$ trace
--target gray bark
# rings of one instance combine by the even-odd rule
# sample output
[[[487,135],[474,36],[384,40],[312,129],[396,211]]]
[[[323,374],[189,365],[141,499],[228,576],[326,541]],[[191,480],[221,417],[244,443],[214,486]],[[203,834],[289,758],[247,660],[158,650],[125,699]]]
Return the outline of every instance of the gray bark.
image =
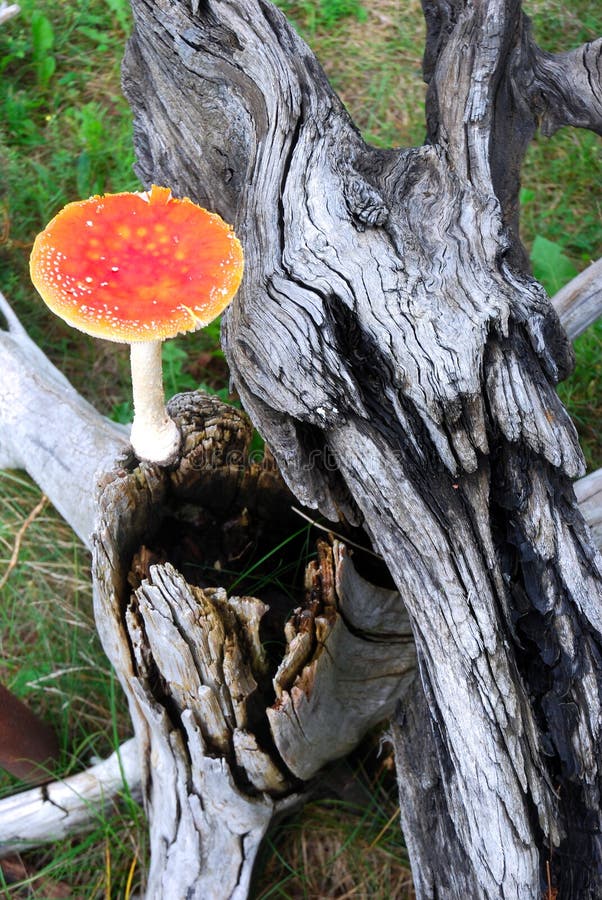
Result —
[[[521,159],[538,123],[547,135],[565,123],[601,130],[599,67],[601,40],[556,57],[538,50],[517,1],[425,2],[428,143],[416,149],[381,151],[365,145],[312,55],[273,6],[248,0],[198,4],[134,1],[135,27],[124,65],[124,86],[134,111],[139,174],[144,182],[166,183],[235,222],[248,259],[242,289],[225,317],[223,335],[232,375],[245,407],[267,440],[288,483],[302,502],[331,518],[361,522],[385,560],[410,614],[428,713],[394,730],[404,819],[413,825],[410,845],[415,872],[425,871],[420,897],[467,896],[516,898],[540,896],[550,858],[552,883],[563,897],[596,898],[602,889],[600,832],[601,566],[578,509],[570,481],[584,471],[576,433],[553,388],[572,368],[571,347],[544,292],[531,276],[518,235],[518,196]],[[437,860],[431,857],[431,822],[416,813],[414,800],[427,776],[440,814]],[[462,872],[457,884],[448,885],[448,871]],[[433,753],[416,757],[429,744]]]
[[[281,631],[283,658],[275,660],[273,686],[259,636],[263,618],[270,619],[268,605],[250,597],[227,597],[223,589],[200,589],[198,572],[191,585],[168,561],[172,558],[193,577],[201,557],[213,568],[266,531],[278,535],[296,531],[300,520],[291,509],[293,499],[268,457],[262,466],[250,462],[251,426],[244,414],[199,393],[175,398],[169,406],[184,435],[182,458],[170,469],[136,463],[123,429],[113,427],[80,397],[28,338],[4,300],[0,299],[9,330],[0,333],[0,367],[12,376],[10,398],[0,409],[2,461],[28,470],[94,550],[94,591],[98,632],[128,696],[137,740],[124,748],[124,774],[130,791],[143,797],[150,821],[151,866],[146,896],[245,897],[261,838],[277,817],[300,803],[312,788],[312,780],[325,764],[348,753],[371,727],[392,715],[415,670],[415,652],[407,615],[397,592],[373,586],[358,574],[343,543],[319,541],[319,558],[307,568],[305,587],[307,597]],[[123,787],[118,757],[40,792],[25,792],[0,803],[0,853],[23,849],[84,829]],[[191,537],[201,556],[195,563],[189,559]],[[106,470],[108,453],[117,458],[117,467]],[[352,702],[341,705],[340,693],[353,693]],[[278,635],[278,618],[270,630]]]
[[[517,240],[517,189],[521,155],[538,118],[548,133],[564,122],[599,128],[598,79],[599,41],[557,58],[538,52],[515,5],[427,6],[430,145],[410,151],[383,152],[364,146],[309,52],[270,6],[240,3],[197,8],[159,2],[138,24],[126,68],[126,87],[135,106],[140,172],[237,219],[247,253],[247,281],[225,327],[229,353],[240,391],[300,498],[328,514],[364,522],[408,602],[421,665],[417,693],[394,730],[402,790],[402,814],[422,896],[536,896],[552,843],[555,880],[566,896],[596,896],[598,889],[599,622],[595,560],[566,477],[581,470],[574,434],[549,384],[570,365],[570,352],[544,295],[524,270],[524,254]],[[274,815],[229,786],[229,767],[209,765],[191,705],[180,704],[181,729],[170,720],[177,698],[154,691],[152,676],[175,663],[158,638],[150,658],[146,642],[152,626],[185,605],[188,590],[170,569],[154,568],[147,588],[131,602],[123,579],[148,515],[152,531],[160,480],[149,479],[125,528],[118,514],[110,519],[116,558],[104,627],[109,656],[138,671],[131,695],[144,750],[154,745],[186,814],[148,783],[149,809],[165,809],[170,855],[155,829],[153,884],[178,870],[175,859],[204,860],[198,847],[213,834],[211,809],[204,820],[193,817],[200,784],[189,794],[181,787],[221,769],[221,785],[255,828],[246,850],[237,831],[221,837],[238,850],[246,876],[265,821]],[[64,383],[41,384],[28,352],[11,374],[12,398],[0,411],[9,428],[2,437],[2,462],[20,466],[35,452],[31,474],[54,495],[85,540],[92,513],[88,498],[99,458],[115,455],[127,445],[124,434],[89,417],[92,443],[79,457],[78,420],[47,435],[47,401],[79,407]],[[267,759],[258,768],[255,736],[238,724],[221,732],[224,713],[201,684],[202,721],[257,790],[285,790]],[[277,689],[295,713],[303,704],[289,669],[296,661],[301,684],[319,682],[307,658],[307,634],[302,625],[290,638]],[[327,614],[315,616],[310,637],[349,646]],[[24,429],[15,422],[15,408],[35,385],[42,387]],[[291,771],[313,772],[304,747],[290,755]],[[2,345],[9,359],[26,342],[15,327]],[[408,643],[398,624],[385,632],[396,655]],[[342,677],[332,698],[353,697],[352,679]],[[408,671],[397,655],[391,668],[401,687]],[[185,741],[198,750],[192,772],[182,750]],[[82,493],[64,492],[67,477]],[[45,429],[33,427],[42,408]],[[283,756],[293,738],[280,740]],[[197,855],[186,857],[188,838]]]
[[[30,475],[73,529],[89,550],[96,512],[94,498],[99,478],[129,449],[128,426],[121,426],[100,415],[74,388],[29,337],[16,318],[4,296],[0,292],[0,310],[9,328],[0,331],[0,370],[6,374],[5,391],[0,397],[0,469],[23,469]],[[602,548],[602,474],[600,470],[577,480],[574,485],[581,512],[591,530],[595,545]],[[585,329],[584,320],[572,316],[572,306],[563,302],[558,312],[564,325],[564,315],[574,321],[579,334]],[[571,289],[571,296],[579,309],[583,309],[581,292]],[[585,297],[590,297],[588,282]]]

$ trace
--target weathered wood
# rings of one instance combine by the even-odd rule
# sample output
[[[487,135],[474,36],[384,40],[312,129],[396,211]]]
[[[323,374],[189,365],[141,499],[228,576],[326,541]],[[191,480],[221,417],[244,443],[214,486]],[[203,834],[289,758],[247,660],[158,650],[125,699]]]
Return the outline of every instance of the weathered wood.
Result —
[[[602,546],[602,469],[598,469],[576,482],[574,486],[576,497],[579,503],[579,509],[591,530],[594,543],[600,550]]]
[[[602,259],[598,259],[581,272],[551,298],[552,303],[570,339],[574,340],[581,334],[602,315]]]
[[[231,564],[215,532],[229,539],[236,524],[244,521],[248,543],[270,527],[278,535],[293,518],[290,495],[269,460],[260,465],[249,460],[251,429],[247,417],[217,400],[198,393],[173,398],[168,407],[183,433],[183,459],[171,470],[129,460],[102,480],[93,558],[95,614],[100,637],[127,696],[139,750],[145,805],[149,819],[151,862],[147,885],[147,897],[243,898],[247,895],[255,856],[265,832],[277,817],[297,806],[311,788],[305,784],[324,764],[347,753],[371,727],[390,716],[410,681],[399,676],[414,671],[415,656],[403,603],[396,592],[379,590],[357,575],[343,545],[321,542],[319,560],[309,568],[306,601],[286,628],[292,646],[292,632],[300,620],[310,641],[302,655],[288,652],[276,676],[276,702],[272,705],[271,677],[259,634],[269,607],[250,596],[228,596],[223,588],[199,586]],[[357,697],[344,705],[337,696],[340,685],[354,685]],[[191,581],[174,568],[169,559],[176,559]],[[272,588],[271,604],[280,605]]]
[[[11,325],[7,331],[0,330],[0,369],[10,377],[10,402],[0,406],[0,469],[25,469],[89,549],[95,513],[93,496],[99,475],[116,459],[129,451],[128,429],[103,417],[81,396],[27,335],[1,292],[0,311]],[[575,482],[575,489],[581,512],[591,529],[597,547],[602,547],[602,490],[596,489],[600,478],[593,473]],[[65,466],[70,467],[67,479],[63,475]],[[42,446],[39,437],[43,432],[45,440]],[[569,317],[571,307],[563,307]],[[13,376],[18,371],[21,376],[17,379]]]
[[[0,293],[0,313],[7,322],[7,330],[0,329],[0,359],[3,387],[0,397],[0,468],[22,468],[31,476],[84,543],[89,547],[94,518],[94,496],[97,472],[113,465],[115,460],[129,448],[128,430],[101,416],[73,387],[28,336],[4,297]]]
[[[274,815],[294,807],[299,801],[289,781],[276,766],[257,765],[266,782],[259,786],[251,767],[246,766],[246,753],[234,753],[234,736],[249,733],[248,708],[257,685],[234,634],[226,632],[226,624],[234,625],[227,609],[222,619],[215,604],[227,604],[226,596],[214,597],[188,587],[172,568],[156,566],[136,593],[136,602],[128,608],[127,627],[133,648],[134,665],[126,688],[143,764],[146,806],[150,829],[151,864],[147,881],[147,897],[247,897],[255,854]],[[259,747],[247,751],[251,757],[265,752]]]
[[[178,562],[193,574],[203,552],[215,568],[240,552],[242,527],[242,546],[268,531],[296,531],[300,520],[290,507],[293,499],[267,455],[264,465],[253,464],[249,450],[252,433],[249,421],[238,412],[204,395],[174,398],[170,407],[184,431],[184,454],[176,468],[137,467],[122,431],[117,430],[111,447],[112,426],[86,404],[26,336],[4,300],[3,304],[10,331],[1,334],[0,362],[11,371],[23,370],[12,395],[11,417],[3,434],[3,452],[12,465],[24,467],[28,450],[39,441],[39,415],[26,416],[27,409],[44,409],[47,420],[45,440],[59,462],[70,453],[70,479],[46,480],[50,499],[70,517],[84,535],[89,533],[92,503],[81,512],[67,495],[86,496],[105,452],[121,453],[118,469],[100,476],[102,517],[96,539],[96,597],[99,630],[129,696],[138,735],[137,765],[133,763],[134,743],[126,745],[129,791],[141,796],[143,776],[151,823],[152,866],[148,896],[179,884],[184,893],[193,884],[198,896],[245,895],[258,843],[275,817],[301,801],[303,782],[317,773],[322,765],[347,753],[370,727],[391,715],[408,682],[398,675],[414,671],[415,657],[407,616],[397,592],[376,587],[358,575],[344,544],[320,542],[320,563],[312,564],[307,576],[307,604],[286,627],[289,642],[285,661],[278,667],[287,677],[271,710],[270,678],[260,640],[261,620],[268,607],[253,598],[226,597],[224,590],[203,591],[187,583],[165,558],[165,541],[174,544]],[[25,792],[0,804],[0,840],[8,851],[48,841],[87,827],[98,806],[100,790],[107,801],[122,788],[114,758],[99,773],[94,769],[66,781],[67,793],[81,786],[84,803],[62,804],[59,822],[42,795]],[[302,656],[289,653],[297,621],[311,622],[309,647]],[[77,451],[80,426],[75,413],[80,404],[89,435],[80,456]],[[352,705],[341,707],[339,685],[351,685],[357,696]],[[27,460],[33,478],[42,481],[43,454]],[[261,718],[260,740],[249,726],[246,697],[252,705],[254,722]],[[281,711],[290,698],[296,729]],[[51,799],[64,797],[59,784],[48,787]],[[262,748],[273,715],[268,753]],[[227,873],[217,862],[223,857],[232,860]],[[265,697],[257,689],[256,675],[263,681]],[[307,745],[308,734],[316,737],[315,748]],[[191,533],[170,533],[180,525]],[[194,798],[202,796],[203,815]],[[222,530],[224,543],[214,538]]]
[[[56,782],[0,799],[0,857],[62,839],[92,827],[103,812],[108,812],[121,794],[127,793],[135,799],[139,799],[139,757],[135,741],[131,738],[108,758],[83,771]]]
[[[442,811],[438,845],[485,896],[537,891],[548,843],[596,808],[597,772],[586,762],[598,752],[595,670],[599,623],[588,580],[595,565],[559,469],[573,476],[581,467],[573,434],[545,379],[567,370],[571,356],[541,293],[520,268],[525,257],[516,241],[516,203],[521,147],[506,140],[508,108],[522,108],[521,141],[540,117],[550,130],[562,119],[592,125],[588,110],[597,46],[562,60],[544,57],[531,45],[521,19],[498,5],[458,8],[447,19],[435,5],[428,7],[430,44],[427,53],[431,147],[399,154],[376,152],[363,145],[305,48],[265,4],[186,10],[183,32],[169,23],[178,6],[159,3],[153,25],[170,29],[175,44],[163,58],[148,44],[151,77],[173,79],[167,89],[147,92],[156,122],[169,110],[174,134],[192,113],[186,93],[198,75],[211,79],[199,105],[229,138],[226,149],[210,144],[216,129],[190,129],[168,160],[161,129],[149,128],[149,153],[140,160],[152,177],[181,188],[216,208],[236,210],[248,240],[253,276],[228,322],[231,360],[243,395],[300,496],[329,514],[363,519],[409,601],[435,733],[439,779],[432,795]],[[553,858],[569,860],[560,875],[579,892],[597,890],[595,836],[582,854],[595,864],[578,873],[573,863],[583,848],[571,833]],[[428,745],[425,716],[395,733],[398,761],[408,760],[407,783],[419,784],[414,748]],[[431,834],[416,820],[411,849],[415,862],[434,874],[423,895],[440,892],[441,867],[428,864]],[[500,76],[499,58],[505,31],[528,60],[511,85]],[[575,105],[565,88],[553,94],[560,64],[572,66],[584,96]],[[543,679],[520,651],[534,645],[549,670]],[[231,738],[237,763],[253,752],[252,738]],[[144,29],[139,26],[129,59],[144,64]],[[467,732],[489,752],[483,756],[465,745]],[[140,98],[151,80],[142,78],[128,88]],[[140,102],[137,129],[141,142],[147,110]],[[548,503],[549,483],[561,499],[559,512]],[[476,54],[463,53],[475,33],[481,42]],[[545,632],[555,611],[563,633]],[[585,785],[576,785],[573,770],[587,770]],[[183,60],[183,74],[173,68],[173,48]],[[154,723],[155,741],[173,732]],[[562,784],[558,805],[548,782]],[[487,388],[487,418],[478,396]],[[482,95],[455,89],[477,84]],[[554,570],[559,588],[543,581]],[[188,153],[194,166],[178,168]],[[117,534],[129,547],[131,532]],[[333,451],[338,473],[325,452]]]
[[[602,888],[600,834],[601,568],[578,511],[570,481],[584,471],[576,433],[553,388],[572,368],[572,350],[545,293],[530,275],[518,234],[519,173],[524,152],[539,123],[546,134],[567,123],[602,130],[599,84],[600,40],[555,57],[538,50],[517,1],[425,2],[427,33],[425,67],[429,144],[408,150],[378,151],[362,141],[309,50],[270,3],[241,0],[195,4],[134,2],[135,27],[124,66],[124,87],[134,110],[139,173],[144,183],[166,183],[235,222],[248,262],[242,289],[225,317],[223,335],[231,371],[244,405],[267,440],[288,483],[302,502],[331,518],[362,522],[390,569],[410,614],[429,715],[395,731],[400,783],[419,788],[420,766],[412,754],[436,734],[437,806],[442,812],[438,845],[447,858],[433,863],[427,822],[411,838],[414,869],[433,873],[421,886],[423,898],[445,895],[444,868],[462,869],[479,897],[539,897],[551,857],[551,879],[563,897],[594,898]]]
[[[297,610],[286,624],[287,650],[273,680],[277,702],[266,710],[275,744],[288,769],[299,779],[308,780],[328,762],[352,751],[368,730],[393,714],[397,700],[404,696],[415,675],[416,659],[409,621],[398,592],[374,586],[358,575],[349,559],[345,546],[335,541],[333,554],[325,543],[319,542],[319,562],[309,565],[306,574],[310,599],[309,607]]]
[[[16,4],[12,4],[5,1],[7,0],[3,0],[0,3],[0,26],[6,22],[11,18],[19,14],[21,8]]]
[[[287,627],[289,651],[280,671],[287,671],[287,681],[282,693],[287,704],[297,700],[296,711],[308,713],[302,728],[303,734],[313,733],[313,752],[308,754],[306,743],[298,739],[296,744],[287,738],[284,725],[277,732],[277,741],[292,770],[307,776],[316,771],[325,760],[339,755],[351,747],[370,722],[391,713],[392,707],[384,704],[380,713],[377,704],[384,699],[379,690],[362,698],[357,694],[357,709],[361,713],[359,719],[349,720],[349,730],[339,728],[336,717],[315,715],[316,706],[329,695],[336,708],[344,696],[350,697],[362,679],[355,667],[355,658],[364,654],[358,634],[364,632],[371,648],[374,640],[390,640],[390,672],[400,673],[400,665],[407,672],[414,654],[413,647],[408,644],[407,620],[402,608],[397,605],[397,593],[376,588],[357,576],[340,546],[335,553],[336,578],[338,599],[342,598],[344,619],[352,626],[352,633],[343,633],[343,643],[349,647],[347,654],[324,653],[316,658],[335,670],[338,688],[333,698],[333,682],[311,692],[308,703],[302,689],[309,684],[316,686],[316,670],[320,683],[324,681],[324,671],[317,670],[317,659],[306,651],[292,666],[294,622]],[[59,460],[69,447],[77,447],[76,434],[68,432],[66,424],[72,420],[63,415],[63,404],[77,405],[75,392],[68,386],[66,391],[55,391],[55,370],[50,369],[49,385],[45,387],[46,371],[50,365],[23,334],[22,341],[16,344],[10,335],[4,334],[0,352],[4,367],[13,365],[25,352],[33,389],[41,394],[39,406],[47,412],[47,428],[58,422],[64,423],[59,433],[62,444],[56,444]],[[241,444],[235,441],[201,443],[184,459],[179,468],[170,476],[185,498],[197,490],[208,469],[213,468],[213,480],[217,480],[217,494],[227,503],[234,493],[231,479],[221,469],[228,459],[238,467],[242,459]],[[13,464],[23,466],[26,460],[19,454],[37,441],[35,417],[17,416],[19,424],[18,433],[3,429],[4,447],[10,444]],[[88,473],[95,470],[101,462],[88,460],[81,468],[73,464],[71,481],[68,486],[62,479],[49,487],[50,498],[60,507],[70,490],[82,497],[89,488]],[[597,482],[593,475],[577,483],[577,489],[583,499],[584,509],[594,524],[602,508],[595,486]],[[262,489],[274,485],[272,476],[267,471],[254,486],[247,482],[248,498],[263,499],[268,510],[273,490],[262,493]],[[31,843],[42,841],[45,829],[47,806],[38,804],[41,825],[32,828],[33,818],[27,819]],[[246,752],[247,761],[251,756],[252,737],[237,731],[232,742],[238,756]],[[27,405],[30,389],[24,376],[19,382],[21,394],[14,394],[13,413]],[[104,421],[85,404],[91,431],[98,425],[101,436],[105,433]],[[238,414],[233,414],[227,431],[240,436],[241,423]],[[133,791],[139,787],[140,772],[130,766],[129,779]],[[63,834],[75,827],[86,817],[78,816],[65,821]],[[390,679],[383,682],[389,703],[395,699],[396,693]],[[267,714],[285,721],[278,702]],[[347,659],[354,660],[351,671],[347,675],[341,662]],[[336,620],[329,639],[341,632],[341,623]],[[39,481],[43,476],[33,466],[31,475]],[[115,448],[120,449],[126,445],[121,436]],[[218,434],[219,424],[214,422],[212,436]],[[405,786],[405,797],[409,797],[411,782]],[[51,827],[47,832],[49,840],[56,834]],[[28,795],[21,796],[28,810]],[[294,755],[284,746],[285,738]],[[99,445],[92,436],[90,446]],[[321,705],[330,711],[330,702]],[[290,503],[290,498],[283,496],[281,500]],[[8,815],[16,814],[14,805]],[[13,332],[19,328],[13,321]],[[424,775],[416,783],[424,783]],[[248,439],[247,427],[242,430]],[[405,663],[401,652],[406,652]],[[397,752],[402,752],[398,741]],[[194,422],[188,425],[194,431]],[[320,616],[322,628],[325,619]],[[265,777],[260,773],[253,778]],[[266,759],[262,763],[269,769]]]
[[[437,894],[442,897],[480,898],[482,894],[481,886],[464,848],[461,836],[448,829],[450,814],[445,781],[446,773],[441,769],[440,760],[443,755],[440,734],[435,730],[425,729],[424,724],[430,717],[429,706],[419,677],[417,677],[398,709],[391,727],[397,770],[406,776],[400,788],[404,795],[400,805],[401,823],[407,848],[412,859],[419,858],[421,865],[413,869],[414,889],[418,897],[429,897]],[[423,839],[426,832],[430,835],[428,842]]]

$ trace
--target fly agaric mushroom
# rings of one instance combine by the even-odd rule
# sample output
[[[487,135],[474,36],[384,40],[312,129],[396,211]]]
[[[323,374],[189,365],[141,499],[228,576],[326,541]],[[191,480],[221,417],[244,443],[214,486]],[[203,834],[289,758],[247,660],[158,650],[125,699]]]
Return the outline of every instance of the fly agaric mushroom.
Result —
[[[230,302],[239,286],[243,270],[242,249],[231,228],[218,215],[210,213],[187,199],[173,199],[170,189],[153,185],[150,191],[99,196],[66,205],[35,239],[30,264],[32,282],[50,309],[70,325],[95,337],[130,344],[134,414],[131,435],[132,446],[138,458],[165,465],[175,459],[180,445],[180,432],[165,410],[161,362],[162,341],[183,332],[196,330],[214,320]]]

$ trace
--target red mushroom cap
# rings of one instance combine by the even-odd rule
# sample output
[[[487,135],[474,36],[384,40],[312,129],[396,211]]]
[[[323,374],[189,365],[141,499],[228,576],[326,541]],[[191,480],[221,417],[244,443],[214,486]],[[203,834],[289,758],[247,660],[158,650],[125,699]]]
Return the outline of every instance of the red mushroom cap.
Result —
[[[120,342],[134,342],[168,338],[206,325],[220,314],[234,296],[242,278],[243,266],[242,249],[231,228],[220,217],[201,208],[188,199],[175,199],[168,188],[153,186],[149,192],[106,195],[68,204],[36,238],[30,260],[30,270],[33,283],[50,309],[71,325],[93,336]]]

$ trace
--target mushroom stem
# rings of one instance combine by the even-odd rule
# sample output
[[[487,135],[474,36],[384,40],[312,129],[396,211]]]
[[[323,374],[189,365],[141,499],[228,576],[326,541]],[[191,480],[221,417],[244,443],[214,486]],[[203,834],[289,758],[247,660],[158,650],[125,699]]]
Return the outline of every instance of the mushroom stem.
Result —
[[[143,342],[133,342],[130,347],[134,416],[130,438],[133,449],[139,459],[163,465],[175,461],[180,447],[181,435],[175,422],[168,416],[165,406],[162,371],[162,360],[161,356],[162,340]]]

